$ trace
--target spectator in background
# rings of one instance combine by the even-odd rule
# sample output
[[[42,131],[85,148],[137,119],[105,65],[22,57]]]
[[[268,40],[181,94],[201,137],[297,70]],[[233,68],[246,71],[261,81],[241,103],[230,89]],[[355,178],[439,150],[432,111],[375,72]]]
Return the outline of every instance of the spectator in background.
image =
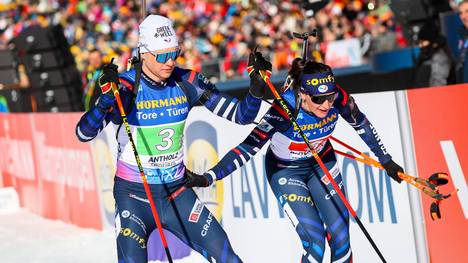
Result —
[[[396,34],[395,32],[390,30],[390,29],[385,22],[381,24],[375,24],[372,28],[371,33],[373,38],[371,46],[371,50],[372,54],[374,54],[380,52],[393,50],[397,48],[397,43]]]
[[[245,67],[249,50],[257,44],[270,48],[265,55],[273,59],[276,70],[282,70],[288,67],[293,58],[301,55],[300,40],[287,38],[293,31],[304,32],[318,29],[321,43],[311,43],[311,51],[316,59],[320,59],[321,52],[326,52],[328,42],[357,37],[361,40],[364,55],[369,55],[374,51],[381,51],[381,46],[388,50],[397,47],[404,47],[407,43],[400,43],[398,36],[398,27],[392,24],[393,15],[387,1],[379,1],[377,6],[374,0],[334,0],[316,13],[314,17],[305,17],[304,11],[298,1],[287,0],[281,1],[268,1],[264,0],[246,1],[178,0],[180,1],[149,1],[146,9],[148,13],[165,15],[175,21],[176,34],[183,37],[184,41],[181,46],[183,52],[177,62],[185,67],[200,71],[219,65],[226,70],[226,78],[245,76]],[[32,24],[60,23],[65,29],[65,33],[80,72],[87,72],[87,51],[95,47],[101,51],[105,61],[110,61],[110,57],[116,57],[119,68],[123,68],[132,48],[136,47],[138,38],[138,23],[141,1],[134,0],[122,1],[79,1],[37,0],[24,5],[21,1],[15,1],[4,11],[0,11],[0,47],[19,34],[23,29]],[[379,38],[369,50],[370,32],[373,38]],[[220,77],[225,75],[217,72]]]
[[[459,12],[459,16],[464,26],[460,30],[461,39],[459,45],[459,57],[457,61],[456,74],[457,72],[457,83],[468,83],[468,60],[466,59],[468,50],[468,0],[463,0],[458,7]]]
[[[421,52],[418,60],[416,64],[416,71],[414,83],[415,87],[420,87],[443,86],[455,82],[455,80],[449,80],[450,73],[454,63],[447,45],[446,39],[441,34],[437,26],[434,22],[428,22],[423,25],[418,34],[418,42]]]
[[[372,39],[371,32],[367,31],[363,24],[359,23],[354,23],[354,27],[355,37],[359,39],[360,45],[361,54],[363,57],[367,57],[369,53],[371,48]]]
[[[84,86],[83,97],[84,95],[83,101],[85,110],[88,111],[95,102],[100,95],[101,91],[97,87],[97,82],[99,77],[102,72],[103,60],[102,53],[96,49],[92,49],[88,55],[88,65],[82,76]]]

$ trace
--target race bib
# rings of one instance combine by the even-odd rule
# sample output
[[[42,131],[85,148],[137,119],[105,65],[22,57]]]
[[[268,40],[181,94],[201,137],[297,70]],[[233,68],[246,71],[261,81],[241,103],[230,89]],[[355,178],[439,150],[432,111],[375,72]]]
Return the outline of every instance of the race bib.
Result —
[[[182,122],[148,127],[137,127],[137,133],[136,142],[138,153],[142,155],[153,156],[163,155],[176,153],[182,148],[183,140],[183,134],[185,123],[185,121]]]

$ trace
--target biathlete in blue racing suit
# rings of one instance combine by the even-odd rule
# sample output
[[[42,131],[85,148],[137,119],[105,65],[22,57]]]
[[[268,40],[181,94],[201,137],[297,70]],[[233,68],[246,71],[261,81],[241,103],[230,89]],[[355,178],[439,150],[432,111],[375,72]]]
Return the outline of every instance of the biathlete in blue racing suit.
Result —
[[[234,252],[225,232],[212,214],[198,198],[192,189],[183,187],[187,171],[183,162],[184,152],[183,135],[186,119],[191,108],[199,102],[215,114],[238,124],[248,124],[254,120],[259,110],[265,86],[251,86],[250,91],[242,101],[219,92],[214,85],[198,72],[175,67],[175,61],[180,52],[171,20],[161,16],[149,15],[140,26],[140,50],[142,62],[142,72],[139,86],[135,87],[136,78],[134,69],[117,76],[117,66],[110,64],[105,66],[99,81],[103,93],[94,107],[83,115],[76,127],[76,134],[80,141],[86,142],[91,140],[111,122],[116,128],[118,145],[117,164],[114,187],[114,196],[116,203],[115,223],[117,234],[117,249],[119,262],[132,263],[147,262],[147,240],[156,227],[132,148],[120,115],[110,83],[119,83],[120,94],[134,141],[163,227],[202,255],[210,262],[242,262]],[[258,78],[259,69],[271,71],[271,65],[257,52],[249,57],[249,65],[256,67],[254,77]]]
[[[291,221],[302,242],[303,249],[302,262],[322,262],[326,239],[331,249],[331,262],[352,262],[349,234],[349,216],[347,210],[309,150],[302,138],[292,124],[278,102],[274,101],[272,106],[244,141],[225,155],[217,165],[202,175],[190,174],[189,186],[208,186],[215,180],[221,180],[243,165],[270,140],[270,145],[265,158],[266,174],[272,190]],[[296,100],[300,105],[297,112],[297,122],[304,132],[337,183],[344,192],[343,184],[333,148],[329,140],[340,115],[352,126],[366,143],[386,169],[388,175],[397,181],[401,181],[397,173],[404,170],[394,162],[383,145],[375,129],[366,117],[358,108],[353,98],[344,90],[336,84],[330,66],[308,60],[304,65],[301,59],[295,59],[289,74],[292,78],[293,87],[285,91],[282,96],[289,106],[292,113],[296,111]],[[298,88],[297,98],[295,92]]]

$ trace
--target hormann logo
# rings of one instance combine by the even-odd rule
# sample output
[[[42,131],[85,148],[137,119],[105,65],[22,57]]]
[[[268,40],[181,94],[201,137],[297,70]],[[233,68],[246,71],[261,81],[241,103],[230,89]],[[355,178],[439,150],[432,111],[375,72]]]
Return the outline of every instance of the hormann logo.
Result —
[[[164,107],[173,106],[188,102],[187,101],[187,97],[185,96],[177,96],[179,97],[154,100],[146,100],[140,101],[136,103],[136,106],[138,110],[145,109],[150,109]]]
[[[335,121],[333,120],[337,119],[337,113],[333,113],[331,116],[327,117],[316,123],[301,125],[300,127],[303,131],[308,130],[319,128],[320,128],[329,123]],[[294,130],[297,130],[296,126],[294,126]]]
[[[328,75],[327,77],[321,78],[314,78],[306,80],[306,84],[309,85],[315,86],[319,84],[323,84],[336,81],[332,75]]]

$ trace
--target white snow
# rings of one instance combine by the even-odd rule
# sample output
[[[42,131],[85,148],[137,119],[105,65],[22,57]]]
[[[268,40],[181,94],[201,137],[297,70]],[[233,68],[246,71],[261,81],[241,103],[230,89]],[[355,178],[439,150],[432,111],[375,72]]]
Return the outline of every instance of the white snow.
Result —
[[[113,230],[100,231],[91,229],[82,228],[56,220],[45,219],[31,212],[22,209],[16,212],[0,214],[0,262],[17,263],[97,263],[112,263],[117,262],[117,256],[115,248],[115,242]],[[174,263],[197,263],[208,262],[199,254],[193,251],[190,256],[183,259],[174,260]],[[151,263],[158,263],[161,261],[154,261]]]
[[[13,213],[0,215],[0,261],[14,263],[18,262],[33,263],[50,263],[61,262],[65,263],[86,262],[117,262],[116,256],[114,236],[111,231],[100,231],[82,228],[56,220],[48,220],[30,212],[23,210]]]

